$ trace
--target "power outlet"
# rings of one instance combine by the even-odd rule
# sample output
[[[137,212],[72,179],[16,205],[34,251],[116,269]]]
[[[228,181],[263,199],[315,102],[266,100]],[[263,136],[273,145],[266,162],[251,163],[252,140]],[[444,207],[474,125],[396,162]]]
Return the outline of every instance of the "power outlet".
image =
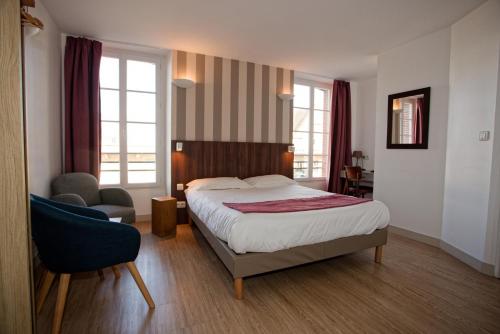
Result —
[[[489,139],[490,132],[488,131],[480,131],[479,134],[479,141],[488,141]]]
[[[180,191],[184,190],[184,185],[182,184],[177,184],[177,190]]]
[[[178,201],[177,204],[177,208],[186,208],[186,201]]]

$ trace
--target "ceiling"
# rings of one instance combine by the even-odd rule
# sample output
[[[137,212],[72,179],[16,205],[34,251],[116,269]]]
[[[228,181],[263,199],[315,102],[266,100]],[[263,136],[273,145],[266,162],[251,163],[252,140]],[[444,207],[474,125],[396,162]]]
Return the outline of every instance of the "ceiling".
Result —
[[[152,47],[176,49],[249,61],[288,68],[332,78],[357,79],[376,75],[377,61],[376,55],[423,35],[448,26],[481,4],[482,0],[230,0],[41,0],[62,31],[71,34],[88,36],[103,40],[132,43]]]

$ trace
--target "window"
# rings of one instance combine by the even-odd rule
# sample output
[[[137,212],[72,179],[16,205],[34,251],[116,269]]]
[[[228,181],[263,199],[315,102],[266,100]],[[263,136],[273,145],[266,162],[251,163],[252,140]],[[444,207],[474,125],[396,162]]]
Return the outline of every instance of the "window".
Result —
[[[399,127],[400,125],[399,132],[399,143],[404,144],[413,144],[413,104],[408,102],[403,102],[403,109],[400,113],[399,118],[400,116]]]
[[[330,90],[326,85],[319,83],[303,83],[297,80],[298,83],[294,85],[293,143],[295,147],[294,164],[294,178],[299,179],[322,178],[326,177],[327,169],[330,114]]]
[[[158,154],[159,150],[159,121],[161,98],[159,83],[160,60],[154,57],[117,52],[110,52],[104,54],[101,60],[100,72],[101,114],[101,161],[100,184],[105,185],[120,184],[124,186],[137,185],[153,185],[159,182]]]

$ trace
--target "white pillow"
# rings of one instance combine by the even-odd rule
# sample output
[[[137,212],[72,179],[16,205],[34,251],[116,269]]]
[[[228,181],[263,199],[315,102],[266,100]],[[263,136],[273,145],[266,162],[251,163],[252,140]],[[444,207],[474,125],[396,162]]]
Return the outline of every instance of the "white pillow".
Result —
[[[296,181],[282,175],[275,174],[273,175],[266,175],[248,178],[243,180],[252,186],[257,188],[261,188],[278,187],[288,185],[292,185],[297,183]]]
[[[212,190],[235,189],[243,189],[252,188],[249,184],[243,181],[236,177],[217,177],[215,178],[211,178],[197,179],[190,182],[186,185],[192,190]]]

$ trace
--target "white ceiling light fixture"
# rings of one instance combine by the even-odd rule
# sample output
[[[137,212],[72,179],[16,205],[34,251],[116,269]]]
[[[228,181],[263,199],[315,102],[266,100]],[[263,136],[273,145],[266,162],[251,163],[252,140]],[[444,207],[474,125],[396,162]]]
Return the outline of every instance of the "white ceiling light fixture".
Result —
[[[173,82],[177,87],[184,88],[190,88],[194,86],[195,84],[196,83],[192,80],[187,78],[176,78],[178,79],[174,79]]]

